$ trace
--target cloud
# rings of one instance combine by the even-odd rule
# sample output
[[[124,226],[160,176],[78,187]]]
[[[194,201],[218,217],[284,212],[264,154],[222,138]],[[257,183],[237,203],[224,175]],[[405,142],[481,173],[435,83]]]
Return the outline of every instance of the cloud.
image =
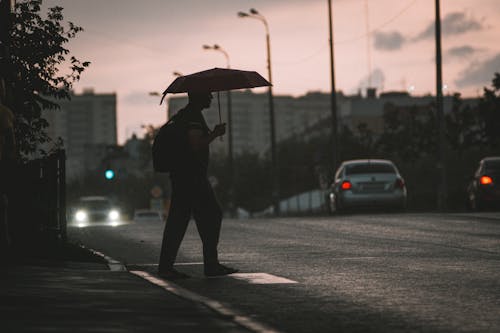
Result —
[[[475,48],[468,45],[464,45],[464,46],[455,47],[451,48],[447,51],[447,55],[450,57],[461,58],[468,58],[474,54],[480,51],[481,51],[481,49]]]
[[[483,30],[484,28],[483,24],[475,19],[466,17],[465,13],[458,12],[454,12],[447,15],[443,18],[441,24],[441,28],[443,36],[450,36],[463,34],[467,32],[474,31]],[[435,27],[435,23],[433,22],[428,25],[426,29],[424,30],[413,39],[417,41],[425,39],[434,38]]]
[[[392,51],[401,49],[402,46],[405,41],[405,37],[400,33],[396,31],[390,32],[376,32],[374,36],[375,40],[374,44],[375,48],[379,50]]]
[[[477,85],[489,85],[494,76],[494,72],[500,72],[500,52],[493,57],[481,63],[473,63],[467,68],[459,74],[459,78],[455,80],[455,84],[460,88]]]

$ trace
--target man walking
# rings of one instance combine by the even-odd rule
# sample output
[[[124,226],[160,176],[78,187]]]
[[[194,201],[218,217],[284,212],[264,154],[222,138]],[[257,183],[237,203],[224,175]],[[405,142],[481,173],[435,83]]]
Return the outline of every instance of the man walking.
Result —
[[[159,275],[168,279],[186,278],[189,276],[174,269],[174,263],[191,216],[194,218],[203,246],[204,272],[207,277],[225,275],[237,272],[237,270],[223,265],[219,263],[217,250],[222,220],[222,212],[207,176],[209,157],[209,144],[216,138],[225,134],[225,124],[216,125],[212,132],[209,128],[202,114],[202,110],[210,107],[212,96],[210,92],[188,92],[189,101],[187,106],[176,114],[173,120],[179,128],[182,135],[179,144],[183,146],[183,156],[176,156],[179,160],[179,167],[170,172],[172,190],[171,205],[164,232],[159,265]]]

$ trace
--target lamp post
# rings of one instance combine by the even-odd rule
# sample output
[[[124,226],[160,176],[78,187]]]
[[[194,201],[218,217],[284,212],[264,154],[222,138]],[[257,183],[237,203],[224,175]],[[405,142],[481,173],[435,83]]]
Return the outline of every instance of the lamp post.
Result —
[[[248,13],[244,12],[238,12],[238,17],[243,18],[253,18],[259,20],[264,24],[266,33],[267,62],[268,76],[268,80],[271,84],[268,88],[269,104],[270,130],[271,152],[271,161],[272,165],[271,170],[271,174],[273,187],[272,194],[273,203],[275,215],[280,215],[279,198],[279,172],[276,148],[275,120],[274,109],[274,102],[272,88],[271,60],[270,45],[270,37],[268,23],[264,16],[259,13],[256,9],[252,8]]]
[[[227,119],[228,125],[227,129],[228,139],[228,170],[230,179],[229,188],[229,209],[231,216],[234,216],[234,207],[233,203],[234,187],[234,177],[233,154],[233,149],[232,126],[232,104],[231,93],[228,89],[227,94]],[[230,70],[230,59],[228,53],[221,47],[217,44],[212,45],[214,46],[206,45],[202,46],[204,50],[213,50],[219,52],[223,54],[226,60],[226,67]]]

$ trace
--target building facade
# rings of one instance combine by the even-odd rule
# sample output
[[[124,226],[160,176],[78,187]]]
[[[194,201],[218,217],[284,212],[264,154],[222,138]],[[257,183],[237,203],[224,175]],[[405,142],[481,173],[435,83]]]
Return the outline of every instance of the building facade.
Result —
[[[67,156],[66,169],[68,182],[74,180],[81,176],[87,171],[97,166],[96,163],[99,156],[95,154],[96,148],[100,147],[97,151],[102,151],[105,146],[117,144],[117,132],[116,117],[117,99],[115,93],[105,94],[96,94],[90,89],[80,94],[71,95],[71,100],[59,100],[60,110],[44,110],[43,117],[48,121],[49,125],[47,130],[49,137],[56,141],[61,137]]]
[[[269,102],[267,93],[255,93],[248,91],[232,91],[232,121],[233,151],[235,155],[245,152],[264,154],[270,149],[270,133]],[[331,124],[331,102],[329,93],[311,92],[305,95],[297,97],[285,95],[274,95],[276,136],[278,142],[293,136],[299,136],[305,139],[310,135],[319,134],[308,132],[329,128]],[[405,106],[431,107],[435,101],[435,96],[413,96],[405,92],[387,92],[379,95],[373,90],[365,96],[358,95],[346,96],[341,93],[337,93],[337,115],[339,126],[346,126],[355,131],[359,124],[363,123],[376,134],[382,133],[384,125],[383,118],[384,111],[389,104],[396,106]],[[214,99],[210,108],[204,111],[204,115],[210,128],[220,122],[218,108],[217,93],[213,93]],[[187,96],[170,96],[168,102],[169,118],[187,104]],[[220,92],[220,99],[221,113],[220,118],[222,122],[227,122],[227,92]],[[212,151],[223,153],[227,151],[227,136],[222,140],[217,140],[213,145]],[[453,97],[447,94],[444,98],[444,113],[449,112],[452,107]],[[477,99],[465,99],[464,102],[471,104],[477,103]]]

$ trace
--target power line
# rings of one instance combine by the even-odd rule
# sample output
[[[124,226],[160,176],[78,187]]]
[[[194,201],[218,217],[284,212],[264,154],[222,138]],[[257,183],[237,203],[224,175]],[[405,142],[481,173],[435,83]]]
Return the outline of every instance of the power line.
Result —
[[[348,43],[360,40],[370,36],[382,28],[388,25],[394,21],[402,15],[412,7],[418,0],[414,0],[405,7],[395,15],[380,25],[375,28],[371,30],[367,27],[367,32],[361,35],[348,39],[339,41],[335,41],[334,44],[341,44]],[[326,44],[320,48],[312,53],[306,56],[294,61],[288,62],[283,62],[275,61],[275,65],[276,64],[281,66],[294,65],[312,60],[311,59],[320,55],[328,48],[328,44]],[[368,67],[371,68],[371,63]]]
[[[388,25],[394,21],[398,18],[414,5],[418,0],[414,0],[411,2],[405,7],[395,15],[380,25],[373,29],[367,33],[348,39],[342,40],[334,43],[336,44],[340,44],[347,43],[360,40],[363,39],[368,36],[373,34],[382,28]]]

